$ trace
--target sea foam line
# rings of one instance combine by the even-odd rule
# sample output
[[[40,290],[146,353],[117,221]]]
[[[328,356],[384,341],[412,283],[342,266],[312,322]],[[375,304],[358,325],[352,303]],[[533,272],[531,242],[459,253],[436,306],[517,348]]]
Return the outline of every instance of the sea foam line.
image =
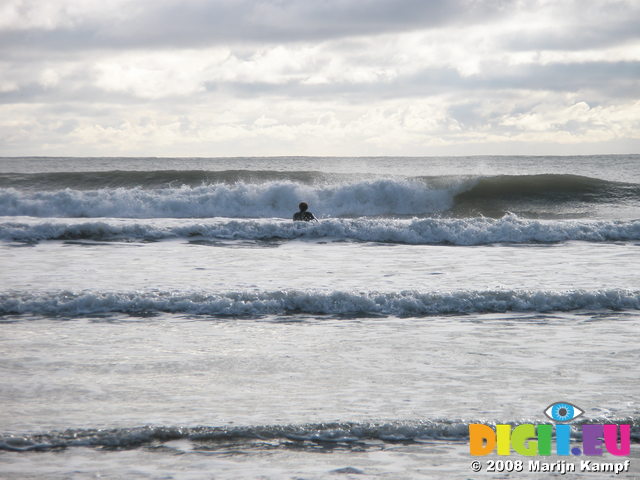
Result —
[[[152,426],[106,429],[71,429],[63,431],[54,431],[40,434],[8,435],[0,437],[0,450],[24,452],[29,451],[45,451],[58,448],[81,447],[132,448],[156,442],[164,443],[177,440],[189,440],[195,443],[207,443],[209,451],[217,444],[224,448],[226,442],[247,443],[258,441],[268,443],[269,448],[273,448],[273,442],[306,442],[336,445],[358,443],[373,440],[381,440],[385,442],[414,442],[424,440],[462,440],[468,438],[468,423],[496,424],[485,420],[435,419],[429,420],[383,422],[353,422],[241,426],[204,426],[194,427]],[[607,418],[599,421],[618,424],[627,423],[632,424],[632,438],[636,443],[640,438],[637,418],[626,417],[617,419]],[[529,418],[513,421],[500,421],[513,426],[533,422]],[[571,435],[577,435],[577,428]]]
[[[212,426],[190,427],[150,426],[110,429],[76,429],[60,432],[56,431],[33,435],[13,435],[0,437],[0,450],[19,451],[44,451],[58,448],[85,447],[131,448],[155,442],[166,442],[185,439],[195,442],[219,443],[245,441],[287,441],[310,442],[330,444],[346,444],[369,440],[398,441],[410,441],[424,439],[459,439],[468,436],[468,425],[459,420],[426,421],[379,423],[329,423],[290,425],[227,426],[216,427]]]
[[[380,315],[411,316],[505,312],[541,312],[587,310],[640,310],[640,291],[619,289],[557,291],[535,290],[466,290],[447,292],[422,292],[418,291],[376,292],[335,291],[325,292],[292,290],[255,292],[235,291],[218,293],[196,292],[93,292],[89,291],[77,292],[66,291],[37,293],[9,292],[0,294],[0,315],[26,314],[71,317],[120,313],[132,315],[151,315],[161,313],[175,313],[232,317],[257,317],[269,315],[294,315],[298,314],[343,316],[375,316]]]
[[[151,241],[174,239],[249,240],[253,241],[307,239],[311,240],[324,239],[389,243],[423,244],[476,245],[499,243],[553,243],[567,241],[586,241],[591,242],[640,240],[640,220],[617,221],[575,220],[536,220],[520,218],[512,213],[496,220],[484,217],[461,218],[391,219],[325,219],[318,223],[304,224],[275,219],[255,220],[238,220],[216,219],[195,223],[184,221],[160,221],[139,222],[108,220],[97,222],[91,221],[27,223],[9,222],[0,224],[0,240],[36,243],[44,240]]]

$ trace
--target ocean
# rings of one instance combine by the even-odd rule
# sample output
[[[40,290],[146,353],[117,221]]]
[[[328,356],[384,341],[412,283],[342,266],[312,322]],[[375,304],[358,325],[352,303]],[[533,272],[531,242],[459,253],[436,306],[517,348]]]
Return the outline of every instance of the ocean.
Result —
[[[610,478],[640,478],[640,385],[638,381],[640,314],[640,155],[530,156],[329,158],[315,157],[231,158],[0,158],[0,478],[261,479],[359,479],[548,478],[536,472],[487,472],[487,460],[529,460],[519,455],[471,457],[468,424],[552,424],[543,411],[553,402],[569,402],[585,412],[579,422],[631,424],[631,468]],[[305,201],[319,222],[292,222],[300,201]],[[625,459],[607,454],[597,460],[617,463]],[[584,473],[554,473],[565,478],[585,478]],[[481,460],[482,472],[470,468],[473,460]],[[560,459],[576,463],[585,456]],[[580,441],[577,427],[571,441]]]

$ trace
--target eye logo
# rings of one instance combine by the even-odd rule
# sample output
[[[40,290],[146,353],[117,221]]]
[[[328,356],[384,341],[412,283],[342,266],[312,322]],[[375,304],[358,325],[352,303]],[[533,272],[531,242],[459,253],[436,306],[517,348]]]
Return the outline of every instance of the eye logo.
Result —
[[[584,413],[580,408],[574,405],[567,402],[556,402],[545,409],[544,413],[547,417],[556,422],[569,422],[575,419]]]

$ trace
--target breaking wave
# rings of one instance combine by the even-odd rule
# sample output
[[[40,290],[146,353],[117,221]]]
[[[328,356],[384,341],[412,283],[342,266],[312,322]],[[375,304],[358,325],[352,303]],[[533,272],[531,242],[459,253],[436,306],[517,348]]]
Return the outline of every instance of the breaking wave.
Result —
[[[542,312],[588,310],[640,310],[640,290],[603,289],[595,290],[547,291],[543,290],[503,290],[436,292],[404,291],[398,292],[371,292],[337,291],[325,292],[292,290],[255,292],[243,291],[215,293],[158,291],[144,292],[77,292],[67,291],[36,293],[8,292],[0,294],[0,315],[40,315],[70,317],[111,314],[150,315],[169,313],[231,317],[257,317],[269,315],[317,315],[362,317],[373,316],[423,316],[453,314],[516,312]]]
[[[356,241],[390,243],[417,244],[477,245],[497,243],[549,243],[569,241],[601,242],[606,241],[640,241],[640,220],[623,221],[569,220],[538,220],[524,219],[512,214],[496,219],[482,217],[462,218],[389,219],[385,218],[341,219],[325,219],[318,223],[297,223],[275,219],[237,220],[217,219],[196,223],[189,221],[100,221],[46,222],[42,223],[24,222],[9,222],[0,224],[0,240],[33,243],[46,240],[139,241],[155,241],[171,239],[185,239],[262,241],[303,239],[308,240]]]
[[[60,217],[179,218],[231,217],[236,218],[289,218],[300,200],[310,202],[317,216],[326,217],[398,216],[422,216],[450,211],[458,215],[478,214],[499,216],[509,211],[548,212],[567,204],[578,204],[640,202],[640,185],[602,180],[574,175],[547,174],[543,175],[472,177],[381,177],[365,179],[353,176],[321,174],[317,172],[277,172],[243,171],[207,172],[193,171],[181,172],[163,171],[159,172],[102,172],[31,174],[0,174],[0,216]]]
[[[0,215],[46,217],[110,217],[133,218],[195,218],[218,217],[249,218],[290,218],[300,201],[304,200],[322,209],[314,213],[323,216],[421,215],[447,210],[451,207],[457,189],[437,188],[427,188],[422,182],[415,180],[373,180],[356,183],[316,186],[290,181],[272,181],[264,183],[221,183],[194,187],[186,186],[172,188],[148,189],[139,187],[90,190],[69,189],[37,192],[27,192],[11,188],[0,190]]]

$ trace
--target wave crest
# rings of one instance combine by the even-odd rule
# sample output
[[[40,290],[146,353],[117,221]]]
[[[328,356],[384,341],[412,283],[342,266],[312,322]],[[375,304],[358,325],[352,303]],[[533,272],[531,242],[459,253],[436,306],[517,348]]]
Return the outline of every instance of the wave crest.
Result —
[[[37,293],[11,292],[0,294],[0,315],[26,314],[69,317],[120,313],[132,315],[152,315],[162,313],[175,313],[232,317],[257,317],[269,315],[294,315],[298,314],[340,316],[422,316],[452,314],[518,312],[543,312],[585,310],[640,310],[640,291],[617,289],[555,291],[499,290],[477,291],[430,292],[409,291],[395,292],[364,292],[342,291],[323,292],[290,290],[281,291],[208,293],[204,292],[73,292],[69,291]]]
[[[422,244],[477,245],[497,243],[550,243],[568,241],[600,242],[605,241],[640,241],[640,220],[622,221],[535,220],[523,219],[515,215],[507,215],[498,219],[481,217],[457,219],[447,218],[403,219],[326,219],[318,223],[305,224],[279,220],[232,220],[218,219],[200,223],[192,223],[183,221],[158,223],[150,221],[145,223],[116,221],[92,222],[61,222],[25,223],[11,222],[0,224],[0,240],[35,243],[46,240],[153,241],[171,239],[185,239],[261,241],[302,239],[311,240],[329,239],[341,241],[358,241],[388,243]]]

